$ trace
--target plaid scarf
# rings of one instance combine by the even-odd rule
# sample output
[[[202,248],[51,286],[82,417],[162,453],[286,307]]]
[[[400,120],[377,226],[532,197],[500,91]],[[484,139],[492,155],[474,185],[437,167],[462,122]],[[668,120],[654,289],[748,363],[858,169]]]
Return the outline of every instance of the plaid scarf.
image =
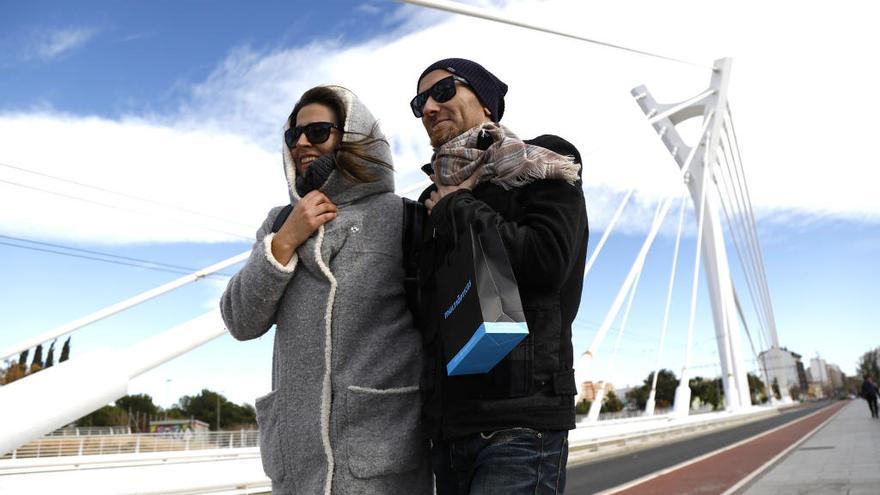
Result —
[[[505,126],[492,122],[488,122],[475,127],[463,133],[437,149],[432,159],[432,166],[435,173],[435,180],[441,185],[458,185],[475,173],[479,174],[477,183],[489,181],[507,190],[525,185],[540,179],[561,179],[573,184],[579,179],[580,164],[575,163],[573,157],[560,155],[542,147],[526,144]],[[476,148],[480,132],[486,132],[492,137],[493,143],[484,151]]]

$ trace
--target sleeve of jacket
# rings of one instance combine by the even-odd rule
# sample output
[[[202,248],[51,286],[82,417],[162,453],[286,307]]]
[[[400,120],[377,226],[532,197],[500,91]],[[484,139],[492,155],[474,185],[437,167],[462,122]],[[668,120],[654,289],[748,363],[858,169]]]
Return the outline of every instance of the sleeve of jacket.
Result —
[[[271,254],[271,243],[274,233],[269,232],[281,207],[271,210],[266,220],[257,232],[254,246],[250,256],[243,268],[231,278],[220,300],[221,314],[228,330],[237,340],[247,340],[259,337],[266,333],[275,322],[278,305],[295,271],[299,256],[295,252],[288,265],[281,265]]]
[[[510,221],[475,197],[471,191],[460,190],[443,198],[433,209],[432,215],[438,235],[445,242],[452,242],[453,236],[462,236],[469,225],[473,225],[479,230],[495,225],[499,230],[517,280],[521,287],[531,290],[552,291],[559,290],[568,277],[584,236],[586,225],[586,214],[584,198],[581,188],[561,180],[540,180],[525,186],[528,190],[522,195],[528,202],[523,205],[525,212],[517,221]],[[453,225],[456,231],[453,235]]]

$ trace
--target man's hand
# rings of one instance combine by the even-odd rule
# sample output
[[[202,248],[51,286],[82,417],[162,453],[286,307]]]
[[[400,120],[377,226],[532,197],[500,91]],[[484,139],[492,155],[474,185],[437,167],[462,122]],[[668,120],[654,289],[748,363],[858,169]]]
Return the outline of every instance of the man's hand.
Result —
[[[445,196],[461,189],[471,190],[477,182],[479,175],[474,173],[459,185],[444,185],[438,184],[434,175],[430,175],[431,180],[437,185],[437,190],[432,192],[429,197],[424,202],[429,214],[435,205]]]
[[[297,248],[301,245],[322,225],[336,218],[338,214],[338,209],[325,194],[317,190],[313,190],[304,196],[297,204],[290,215],[272,240],[272,254],[280,264],[285,265],[289,262]]]

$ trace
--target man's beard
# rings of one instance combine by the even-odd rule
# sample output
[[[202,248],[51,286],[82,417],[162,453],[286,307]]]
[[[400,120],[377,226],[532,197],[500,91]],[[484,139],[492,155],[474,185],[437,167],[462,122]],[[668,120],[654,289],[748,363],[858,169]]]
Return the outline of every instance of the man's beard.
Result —
[[[433,148],[438,148],[448,142],[462,133],[463,131],[454,125],[445,125],[443,128],[430,132],[430,141]]]

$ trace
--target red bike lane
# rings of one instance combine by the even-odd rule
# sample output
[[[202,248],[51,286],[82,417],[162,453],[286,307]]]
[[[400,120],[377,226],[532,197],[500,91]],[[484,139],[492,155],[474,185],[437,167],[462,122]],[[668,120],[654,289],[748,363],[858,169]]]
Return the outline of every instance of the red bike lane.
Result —
[[[847,403],[837,402],[810,415],[720,450],[648,476],[623,486],[605,491],[604,494],[626,495],[653,495],[664,494],[687,495],[717,495],[725,492],[791,446],[811,433],[840,410]]]

